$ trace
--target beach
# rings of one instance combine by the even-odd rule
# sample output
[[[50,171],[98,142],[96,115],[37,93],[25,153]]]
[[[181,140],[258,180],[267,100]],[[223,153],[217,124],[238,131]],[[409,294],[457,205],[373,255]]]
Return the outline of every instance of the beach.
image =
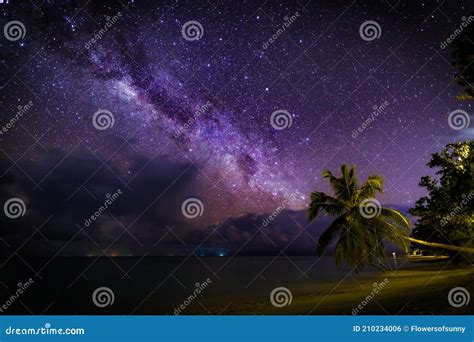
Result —
[[[455,309],[448,303],[448,293],[452,288],[463,287],[472,293],[474,281],[474,268],[470,266],[452,266],[443,261],[432,263],[398,263],[398,270],[385,272],[369,268],[357,272],[346,267],[337,268],[331,256],[318,259],[314,257],[203,257],[193,256],[188,258],[182,257],[145,257],[33,258],[12,258],[3,261],[1,298],[5,302],[11,297],[19,283],[25,283],[30,277],[34,281],[3,314],[146,314],[183,315],[193,314],[255,315],[265,314],[306,315],[340,314],[344,315],[401,314],[474,314],[472,303]],[[270,299],[272,291],[278,288],[286,288],[292,297],[288,305],[274,306]],[[109,289],[113,297],[111,304],[100,307],[94,304],[93,295],[96,290],[104,287]]]
[[[265,301],[243,305],[230,306],[226,311],[233,314],[265,314],[304,315],[308,314],[319,315],[335,314],[352,315],[398,315],[429,314],[440,315],[473,314],[474,309],[472,304],[457,308],[452,307],[448,301],[448,293],[454,287],[462,286],[472,291],[474,282],[474,267],[445,268],[441,265],[425,265],[417,268],[409,268],[367,277],[348,276],[345,280],[337,283],[318,284],[294,291],[292,303],[284,308],[274,307],[269,301]],[[381,289],[378,284],[386,283]],[[373,291],[378,288],[377,294]]]

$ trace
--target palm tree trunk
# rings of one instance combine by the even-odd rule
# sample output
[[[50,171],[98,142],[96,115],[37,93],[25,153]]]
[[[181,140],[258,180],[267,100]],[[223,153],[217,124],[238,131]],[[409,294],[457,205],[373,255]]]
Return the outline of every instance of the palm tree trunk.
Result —
[[[473,253],[474,255],[474,248],[465,247],[450,245],[438,243],[429,242],[412,238],[410,237],[402,237],[405,239],[417,244],[419,244],[430,247],[435,248],[445,249],[462,252],[469,253]]]

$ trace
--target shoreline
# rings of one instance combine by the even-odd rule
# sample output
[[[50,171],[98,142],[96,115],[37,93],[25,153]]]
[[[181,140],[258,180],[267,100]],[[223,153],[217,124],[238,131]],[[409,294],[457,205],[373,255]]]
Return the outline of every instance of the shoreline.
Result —
[[[281,308],[274,307],[269,301],[261,301],[240,305],[231,305],[226,309],[225,314],[244,315],[254,314],[277,315],[353,315],[354,310],[372,293],[375,283],[379,284],[387,278],[387,284],[365,305],[358,311],[357,315],[371,315],[375,314],[406,315],[410,314],[461,315],[474,313],[474,306],[472,302],[460,308],[455,308],[450,305],[447,298],[449,292],[452,288],[460,286],[464,287],[472,293],[474,289],[474,267],[470,266],[443,268],[443,265],[427,265],[423,267],[407,267],[402,269],[361,277],[350,275],[337,284],[322,284],[308,285],[294,293],[291,304]]]

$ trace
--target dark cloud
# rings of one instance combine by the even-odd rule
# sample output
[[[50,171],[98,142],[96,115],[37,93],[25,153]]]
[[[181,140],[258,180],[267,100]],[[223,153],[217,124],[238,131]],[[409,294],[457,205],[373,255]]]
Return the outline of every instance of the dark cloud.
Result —
[[[306,211],[302,210],[298,211],[286,209],[282,209],[266,214],[257,214],[249,213],[236,217],[230,217],[213,227],[219,232],[214,242],[217,246],[221,246],[222,250],[243,255],[274,255],[279,254],[282,250],[285,254],[292,255],[315,255],[316,242],[322,230],[331,222],[332,218],[323,215],[318,221],[308,224]]]
[[[193,191],[193,181],[196,175],[196,170],[191,164],[176,164],[164,158],[153,159],[137,158],[131,162],[134,178],[127,177],[111,164],[104,164],[91,153],[82,152],[69,155],[57,150],[42,155],[34,161],[21,162],[13,167],[11,161],[0,160],[0,169],[3,174],[0,183],[0,197],[3,203],[11,198],[20,198],[26,203],[26,215],[16,219],[8,219],[3,212],[1,236],[11,247],[3,251],[9,254],[19,246],[27,254],[55,253],[63,247],[62,254],[86,254],[108,247],[117,237],[122,235],[110,249],[142,251],[156,243],[168,230],[166,226],[184,226],[179,204]],[[116,197],[96,219],[86,224],[86,220],[104,207],[108,196]]]
[[[281,207],[270,213],[262,214],[246,213],[236,217],[229,217],[211,226],[199,218],[192,220],[185,218],[181,211],[181,205],[187,198],[196,197],[199,192],[196,186],[197,169],[191,164],[179,164],[162,157],[151,160],[143,157],[130,160],[130,176],[109,163],[105,164],[90,152],[78,152],[69,155],[59,149],[44,154],[33,161],[20,162],[15,166],[10,160],[0,159],[0,198],[2,205],[10,198],[21,198],[26,204],[26,215],[16,219],[10,219],[2,212],[0,236],[3,244],[2,255],[9,255],[18,250],[21,255],[96,255],[102,253],[122,255],[187,255],[194,250],[201,255],[234,255],[276,255],[283,251],[287,255],[314,255],[317,240],[320,234],[332,221],[332,217],[322,216],[315,222],[308,225],[306,212],[302,210],[296,211]],[[407,208],[396,208],[403,211]]]
[[[107,254],[132,255],[185,255],[197,247],[200,254],[213,255],[222,252],[229,254],[275,254],[282,250],[289,254],[295,253],[300,254],[314,252],[315,240],[321,227],[327,220],[306,227],[306,215],[304,211],[283,210],[273,213],[259,215],[250,213],[226,219],[211,226],[199,220],[187,220],[181,213],[181,202],[197,193],[196,186],[197,169],[191,164],[179,164],[162,157],[151,160],[143,157],[130,161],[130,177],[111,163],[104,164],[93,153],[81,151],[70,155],[57,149],[41,155],[33,161],[26,161],[13,165],[10,160],[0,159],[0,170],[2,174],[0,185],[0,198],[2,204],[11,198],[21,198],[26,204],[26,215],[16,219],[9,219],[2,212],[1,236],[5,245],[1,254],[9,255],[18,249],[23,255],[84,255],[97,254],[104,250]]]

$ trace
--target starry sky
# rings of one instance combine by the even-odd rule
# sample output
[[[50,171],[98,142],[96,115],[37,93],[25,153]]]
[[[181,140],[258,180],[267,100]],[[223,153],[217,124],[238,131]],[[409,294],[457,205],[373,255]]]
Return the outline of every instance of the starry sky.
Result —
[[[426,166],[431,154],[441,149],[447,142],[472,138],[471,130],[455,131],[448,126],[448,114],[458,108],[472,114],[472,103],[455,100],[462,90],[452,79],[456,71],[451,65],[451,46],[439,47],[474,9],[474,3],[467,1],[295,1],[44,1],[36,5],[14,1],[0,5],[2,25],[14,20],[24,23],[26,34],[19,40],[1,39],[1,126],[5,125],[23,105],[34,103],[9,130],[0,136],[4,186],[7,174],[13,173],[24,181],[21,187],[11,182],[7,193],[28,196],[28,208],[36,206],[26,192],[42,193],[42,201],[51,200],[52,179],[58,184],[70,178],[77,182],[70,192],[56,198],[59,202],[83,192],[100,204],[104,191],[100,183],[88,184],[96,164],[109,174],[100,179],[117,182],[146,211],[159,194],[171,206],[178,207],[188,197],[199,198],[204,204],[204,214],[196,221],[203,226],[244,214],[271,212],[289,198],[288,209],[305,209],[311,190],[330,191],[321,174],[324,169],[337,170],[342,163],[356,164],[361,179],[374,173],[383,175],[386,193],[379,200],[385,204],[408,207],[425,193],[417,185],[421,176],[432,173]],[[379,28],[377,38],[363,39],[359,28],[367,21],[375,21]],[[95,128],[94,116],[99,110],[113,118],[113,125],[104,129]],[[286,120],[285,127],[276,127],[271,115],[276,112]],[[154,176],[165,182],[151,195]],[[354,134],[375,111],[375,120]],[[147,174],[143,186],[133,188],[143,173]],[[198,22],[188,32],[183,29],[190,22]],[[180,187],[179,193],[171,191],[175,185]],[[42,220],[49,215],[44,208]]]

